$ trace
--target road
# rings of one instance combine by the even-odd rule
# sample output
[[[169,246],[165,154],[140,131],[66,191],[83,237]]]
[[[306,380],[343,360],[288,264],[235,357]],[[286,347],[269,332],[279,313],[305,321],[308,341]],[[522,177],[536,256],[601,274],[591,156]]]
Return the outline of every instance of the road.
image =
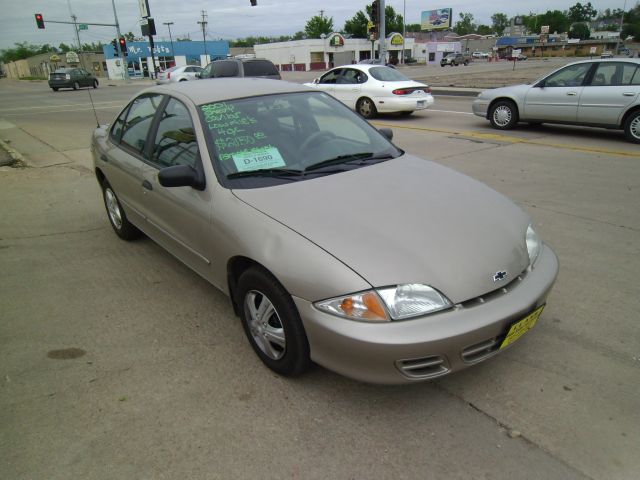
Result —
[[[0,84],[0,137],[24,156],[29,169],[0,168],[0,264],[1,278],[0,376],[0,477],[10,479],[206,478],[611,479],[635,479],[640,468],[640,420],[638,386],[640,379],[640,338],[638,332],[640,249],[640,152],[618,132],[566,127],[523,127],[498,135],[485,120],[470,115],[470,98],[437,96],[434,108],[409,117],[383,116],[372,123],[392,127],[399,147],[471,175],[513,199],[532,215],[539,234],[558,252],[562,270],[537,327],[510,350],[464,372],[427,383],[398,387],[371,386],[346,379],[318,367],[305,377],[293,380],[278,377],[263,367],[251,349],[225,297],[147,239],[125,244],[111,232],[90,166],[88,138],[96,122],[108,122],[140,85],[103,86],[96,90],[50,92],[42,82]],[[88,105],[90,92],[97,111]]]

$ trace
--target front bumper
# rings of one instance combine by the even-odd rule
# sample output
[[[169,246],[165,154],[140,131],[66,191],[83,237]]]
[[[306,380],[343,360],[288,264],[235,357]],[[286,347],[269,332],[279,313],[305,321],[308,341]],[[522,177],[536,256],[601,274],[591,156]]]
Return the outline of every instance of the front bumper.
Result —
[[[470,300],[447,311],[412,320],[376,324],[352,321],[327,314],[315,309],[309,301],[294,297],[309,341],[311,357],[316,363],[345,376],[365,382],[384,384],[399,384],[426,380],[457,371],[484,360],[501,351],[499,347],[511,324],[523,318],[543,304],[557,276],[558,262],[556,255],[545,245],[534,267],[528,270],[501,291],[491,293],[481,300]]]
[[[487,118],[490,101],[488,100],[476,98],[472,104],[472,110],[475,115],[485,118]]]
[[[408,95],[406,96],[379,97],[374,100],[377,111],[387,113],[392,112],[413,111],[425,109],[431,107],[435,101],[431,94],[419,96]]]

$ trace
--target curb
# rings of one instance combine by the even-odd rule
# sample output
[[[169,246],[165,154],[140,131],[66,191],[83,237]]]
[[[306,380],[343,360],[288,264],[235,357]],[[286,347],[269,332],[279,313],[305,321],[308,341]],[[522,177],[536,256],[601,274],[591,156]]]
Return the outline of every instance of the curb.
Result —
[[[10,163],[0,164],[0,166],[9,166],[15,168],[26,168],[27,165],[25,161],[23,156],[16,150],[10,147],[8,143],[1,139],[0,140],[0,147],[8,153],[12,160]]]

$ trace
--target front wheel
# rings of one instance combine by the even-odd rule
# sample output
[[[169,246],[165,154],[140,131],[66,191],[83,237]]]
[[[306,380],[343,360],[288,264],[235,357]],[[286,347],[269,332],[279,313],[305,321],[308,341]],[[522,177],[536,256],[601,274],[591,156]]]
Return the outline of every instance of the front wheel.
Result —
[[[290,295],[278,281],[269,273],[261,268],[251,267],[240,276],[237,289],[237,300],[240,307],[242,324],[248,339],[255,352],[264,364],[276,373],[287,376],[299,375],[308,370],[311,365],[308,340],[296,307]]]
[[[114,191],[108,182],[105,180],[102,184],[104,203],[107,211],[110,224],[117,235],[124,240],[132,240],[140,236],[140,232],[134,225],[129,222],[125,213]]]
[[[624,126],[624,130],[626,138],[632,142],[636,143],[640,143],[640,110],[638,110],[629,115],[629,116],[626,120]]]
[[[57,87],[52,87],[52,89],[55,93],[56,92],[60,89]]]
[[[79,84],[78,82],[74,82],[73,86],[73,90],[75,90],[79,89]]]
[[[377,113],[376,107],[371,99],[365,97],[361,99],[357,102],[356,110],[360,115],[366,119],[370,119],[375,117]]]
[[[512,101],[506,100],[502,100],[495,103],[490,109],[489,118],[491,124],[494,128],[504,130],[512,129],[516,125],[518,118],[517,106]]]

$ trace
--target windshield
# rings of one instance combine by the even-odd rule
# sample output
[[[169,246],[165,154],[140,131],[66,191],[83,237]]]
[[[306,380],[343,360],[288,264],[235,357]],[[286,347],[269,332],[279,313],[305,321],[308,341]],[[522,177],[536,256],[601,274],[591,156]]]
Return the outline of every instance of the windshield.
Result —
[[[289,182],[306,180],[371,164],[401,155],[400,151],[367,122],[336,100],[320,91],[261,96],[200,105],[201,116],[207,133],[214,168],[221,183],[229,188],[253,188]]]
[[[410,79],[401,73],[394,69],[384,66],[376,67],[369,69],[369,74],[377,80],[382,81],[409,81]]]

